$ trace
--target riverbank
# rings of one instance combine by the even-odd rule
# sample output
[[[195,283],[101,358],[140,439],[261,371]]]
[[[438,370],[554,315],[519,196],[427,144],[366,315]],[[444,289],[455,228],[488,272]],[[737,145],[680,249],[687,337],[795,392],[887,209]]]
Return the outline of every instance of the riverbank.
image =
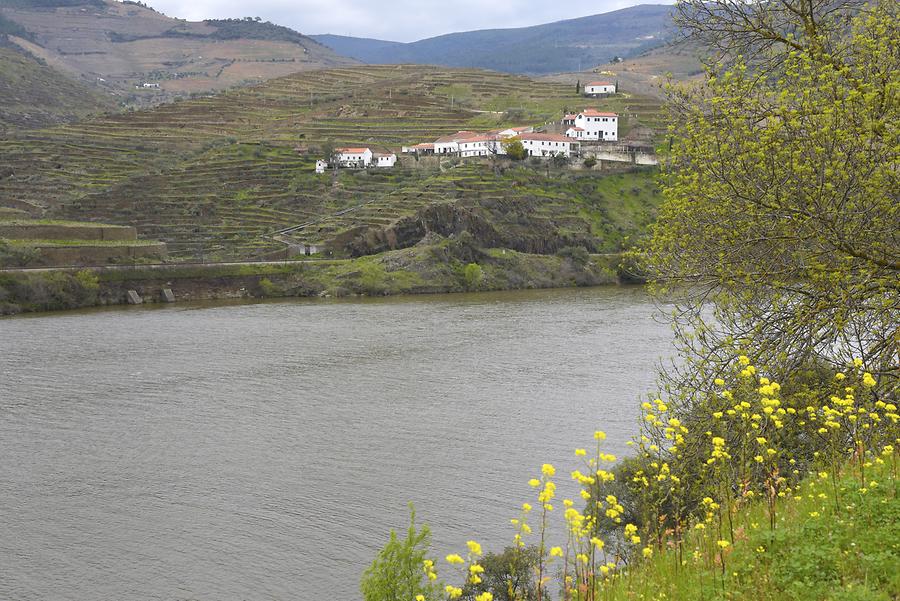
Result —
[[[251,263],[170,265],[4,272],[0,273],[0,315],[125,304],[129,302],[129,291],[135,291],[144,303],[167,302],[163,290],[171,290],[176,301],[252,298],[376,296],[577,287],[620,283],[623,279],[619,266],[621,255],[590,255],[580,248],[564,249],[554,256],[520,253],[506,249],[478,249],[464,237],[437,240],[430,244],[349,260],[313,260],[255,264]]]

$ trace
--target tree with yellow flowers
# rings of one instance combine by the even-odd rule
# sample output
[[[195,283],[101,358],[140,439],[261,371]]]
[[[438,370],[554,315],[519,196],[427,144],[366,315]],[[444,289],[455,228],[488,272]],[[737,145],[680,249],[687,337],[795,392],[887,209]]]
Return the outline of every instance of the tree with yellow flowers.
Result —
[[[900,10],[896,1],[867,4],[844,0],[774,0],[770,2],[735,2],[731,0],[683,0],[677,8],[681,28],[717,51],[703,84],[671,88],[669,105],[672,148],[662,174],[665,200],[648,252],[648,265],[663,290],[679,303],[675,315],[678,338],[689,361],[670,383],[690,396],[717,377],[731,356],[752,350],[754,364],[781,368],[780,379],[814,367],[830,373],[857,356],[878,379],[878,395],[896,393],[900,376],[900,135]]]

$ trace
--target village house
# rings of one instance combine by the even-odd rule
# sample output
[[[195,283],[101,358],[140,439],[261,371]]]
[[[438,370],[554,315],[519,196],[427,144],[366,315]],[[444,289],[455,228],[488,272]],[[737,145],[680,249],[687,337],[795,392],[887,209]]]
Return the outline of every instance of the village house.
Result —
[[[469,131],[459,131],[459,132],[438,138],[434,143],[434,154],[456,154],[460,152],[459,143],[461,140],[473,138],[479,135],[477,132]]]
[[[369,147],[361,148],[339,148],[335,149],[334,160],[337,165],[342,168],[350,168],[359,169],[371,167],[382,168],[389,168],[394,167],[397,161],[397,156],[393,153],[374,153]],[[319,166],[317,161],[317,172],[319,172]]]
[[[335,151],[335,160],[340,167],[347,168],[364,168],[370,165],[374,156],[372,151],[368,148],[337,148]]]
[[[381,168],[389,168],[394,167],[397,161],[397,156],[393,153],[386,154],[382,153],[376,153],[372,156],[375,162],[375,166]]]
[[[562,122],[566,128],[566,136],[582,141],[618,141],[618,114],[610,112],[600,112],[593,109],[587,109],[577,114],[571,120],[572,115],[565,115]]]
[[[411,146],[402,146],[402,153],[407,154],[420,154],[424,155],[429,154],[435,154],[435,143],[422,143]]]
[[[609,82],[600,81],[598,82],[593,82],[589,83],[584,86],[584,95],[589,96],[596,97],[612,95],[617,93],[617,84]]]
[[[558,155],[562,155],[568,157],[579,154],[580,150],[580,142],[575,141],[568,137],[558,134],[536,133],[522,134],[519,139],[529,156],[538,157],[549,157]]]
[[[325,173],[328,167],[328,163],[322,159],[316,161],[316,173],[321,174]]]

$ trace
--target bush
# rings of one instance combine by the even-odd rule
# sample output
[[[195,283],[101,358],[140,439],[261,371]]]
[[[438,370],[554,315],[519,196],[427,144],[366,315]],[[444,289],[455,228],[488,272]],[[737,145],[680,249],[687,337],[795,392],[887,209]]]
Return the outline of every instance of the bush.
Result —
[[[504,144],[504,148],[509,158],[515,161],[519,161],[524,160],[527,156],[527,152],[520,140],[513,140]]]
[[[567,246],[560,249],[556,254],[558,256],[568,260],[574,265],[580,268],[582,268],[586,266],[590,260],[590,254],[584,247],[579,247]]]
[[[464,269],[464,275],[465,285],[467,290],[475,290],[479,288],[483,279],[483,271],[480,265],[476,263],[468,263]]]
[[[584,159],[583,163],[584,167],[588,169],[592,169],[596,166],[598,162],[596,158],[592,157],[588,157]]]
[[[368,569],[364,573],[360,588],[365,601],[414,601],[419,594],[430,600],[437,594],[438,586],[428,577],[423,569],[431,542],[431,533],[427,524],[417,530],[415,523],[415,510],[410,503],[410,522],[405,539],[400,540],[395,531],[391,531],[389,540]]]

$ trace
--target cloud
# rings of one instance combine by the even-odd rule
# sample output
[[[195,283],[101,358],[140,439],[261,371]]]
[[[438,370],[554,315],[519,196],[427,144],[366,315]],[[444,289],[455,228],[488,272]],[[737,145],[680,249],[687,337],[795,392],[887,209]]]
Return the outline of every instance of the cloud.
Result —
[[[402,41],[413,41],[446,33],[479,29],[520,27],[597,14],[641,3],[628,0],[570,0],[564,3],[555,3],[536,0],[446,0],[392,0],[380,3],[370,2],[351,3],[332,0],[257,0],[250,5],[244,0],[149,0],[152,6],[170,16],[194,20],[256,16],[307,34],[328,33]]]

